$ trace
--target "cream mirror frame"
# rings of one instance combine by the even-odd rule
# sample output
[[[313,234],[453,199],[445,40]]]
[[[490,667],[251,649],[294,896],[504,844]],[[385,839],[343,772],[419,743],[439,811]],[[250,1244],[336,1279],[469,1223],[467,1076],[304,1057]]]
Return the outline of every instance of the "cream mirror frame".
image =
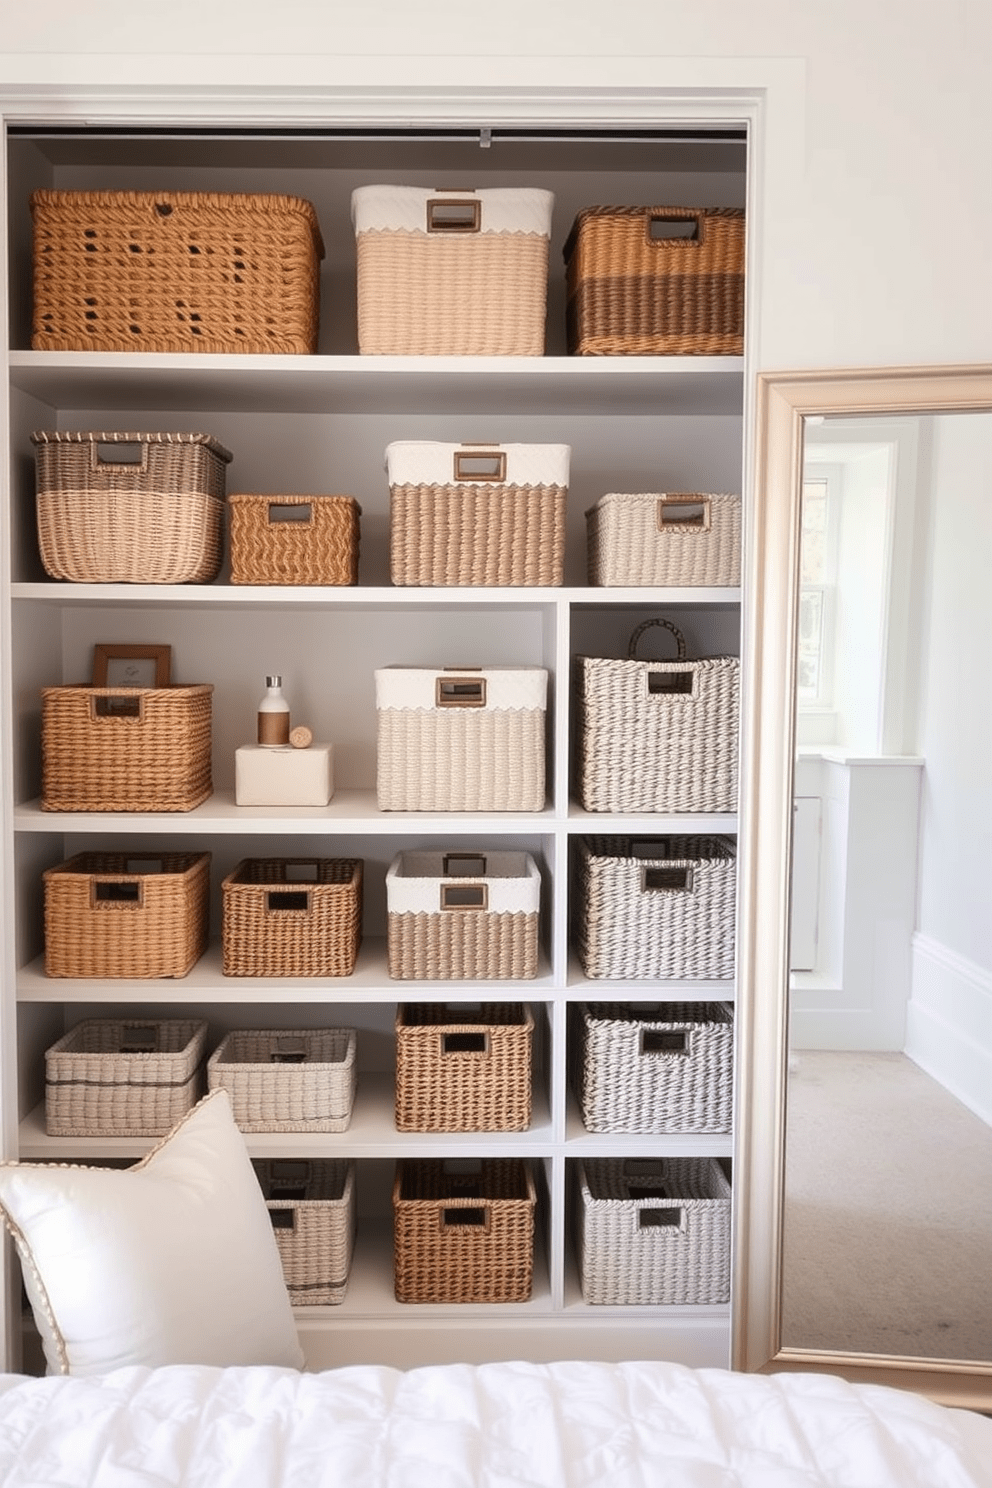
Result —
[[[737,1148],[734,1177],[737,1194],[734,1251],[733,1368],[749,1371],[822,1371],[859,1381],[914,1389],[944,1404],[992,1411],[992,1364],[784,1348],[782,1342],[781,1309],[788,1021],[789,924],[795,739],[796,635],[804,426],[806,418],[992,411],[992,365],[761,374],[757,378],[754,500],[747,529],[743,629],[750,662],[742,741],[739,889]]]

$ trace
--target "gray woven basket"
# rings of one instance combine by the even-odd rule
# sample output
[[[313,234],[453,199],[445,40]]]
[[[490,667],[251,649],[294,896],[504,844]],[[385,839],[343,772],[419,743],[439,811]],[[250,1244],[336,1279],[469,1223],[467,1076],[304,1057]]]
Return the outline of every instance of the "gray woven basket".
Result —
[[[691,493],[606,493],[586,512],[588,584],[600,586],[720,587],[740,585],[741,566],[741,497],[733,494]]]
[[[630,639],[627,659],[576,657],[574,670],[577,746],[575,765],[575,791],[584,810],[598,812],[727,812],[736,810],[739,718],[739,659],[734,656],[688,660],[683,632],[669,620],[648,619],[636,628]],[[668,630],[676,639],[679,657],[673,661],[638,660],[636,653],[642,634],[655,625]]]
[[[207,1023],[201,1020],[170,1019],[113,1018],[83,1020],[46,1051],[46,1132],[53,1136],[155,1136],[165,1134],[202,1096]]]
[[[578,1233],[582,1295],[586,1303],[606,1305],[710,1305],[730,1302],[730,1264],[731,1187],[718,1161],[710,1158],[667,1158],[654,1160],[586,1159],[578,1162]]]
[[[207,1061],[208,1088],[224,1087],[229,1091],[235,1120],[243,1132],[339,1132],[348,1129],[356,1090],[356,1031],[346,1028],[294,1030],[236,1030],[228,1034]]]
[[[356,1178],[354,1162],[337,1159],[268,1159],[253,1162],[267,1204],[291,1301],[296,1306],[338,1305],[345,1297],[353,1257],[356,1228]]]

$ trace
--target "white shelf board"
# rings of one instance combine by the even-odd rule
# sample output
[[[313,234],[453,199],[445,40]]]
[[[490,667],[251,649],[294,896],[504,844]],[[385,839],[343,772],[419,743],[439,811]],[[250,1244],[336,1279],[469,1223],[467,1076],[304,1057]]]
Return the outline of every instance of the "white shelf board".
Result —
[[[359,951],[355,971],[347,977],[236,977],[223,975],[221,944],[214,942],[185,977],[149,979],[127,978],[63,978],[47,976],[41,955],[19,970],[17,976],[17,1000],[22,1003],[188,1005],[208,1003],[243,1005],[265,1004],[322,1004],[473,1001],[530,1002],[553,998],[556,993],[550,967],[542,951],[539,957],[537,977],[528,980],[442,981],[391,979],[388,972],[385,941],[366,937]]]
[[[339,607],[360,611],[443,609],[473,611],[484,609],[512,611],[560,604],[583,609],[628,606],[709,608],[740,605],[740,588],[693,587],[460,587],[231,585],[227,583],[204,585],[97,584],[52,581],[16,582],[11,585],[12,600],[67,606],[89,606],[129,608],[180,606],[185,609],[251,609],[262,607],[309,610]]]
[[[532,413],[537,405],[544,414],[596,415],[741,414],[745,363],[738,357],[391,357],[12,351],[9,355],[10,383],[58,410],[225,411],[308,414]]]

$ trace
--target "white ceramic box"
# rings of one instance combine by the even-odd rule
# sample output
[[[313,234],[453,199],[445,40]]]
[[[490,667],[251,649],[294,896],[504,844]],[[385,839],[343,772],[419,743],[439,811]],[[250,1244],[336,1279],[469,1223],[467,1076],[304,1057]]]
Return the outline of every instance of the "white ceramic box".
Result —
[[[243,745],[236,750],[235,773],[235,798],[237,806],[326,806],[333,797],[333,745],[329,743],[315,743],[305,749],[252,745]]]

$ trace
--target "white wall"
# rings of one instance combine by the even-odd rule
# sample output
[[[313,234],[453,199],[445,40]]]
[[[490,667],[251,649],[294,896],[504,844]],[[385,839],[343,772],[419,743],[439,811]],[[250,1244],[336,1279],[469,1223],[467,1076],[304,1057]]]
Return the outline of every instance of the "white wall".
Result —
[[[972,362],[988,359],[992,345],[992,297],[986,293],[987,245],[992,238],[992,195],[988,188],[988,141],[992,132],[992,9],[987,0],[956,0],[938,8],[929,0],[831,0],[827,5],[781,0],[626,0],[606,8],[594,0],[507,0],[484,8],[456,0],[284,1],[278,5],[244,0],[173,0],[167,9],[130,0],[52,0],[47,6],[5,5],[0,58],[0,91],[79,88],[164,83],[211,87],[218,99],[227,86],[304,90],[321,95],[360,88],[441,86],[464,91],[467,109],[484,111],[486,87],[677,89],[685,85],[767,82],[771,138],[757,355],[761,368]]]

